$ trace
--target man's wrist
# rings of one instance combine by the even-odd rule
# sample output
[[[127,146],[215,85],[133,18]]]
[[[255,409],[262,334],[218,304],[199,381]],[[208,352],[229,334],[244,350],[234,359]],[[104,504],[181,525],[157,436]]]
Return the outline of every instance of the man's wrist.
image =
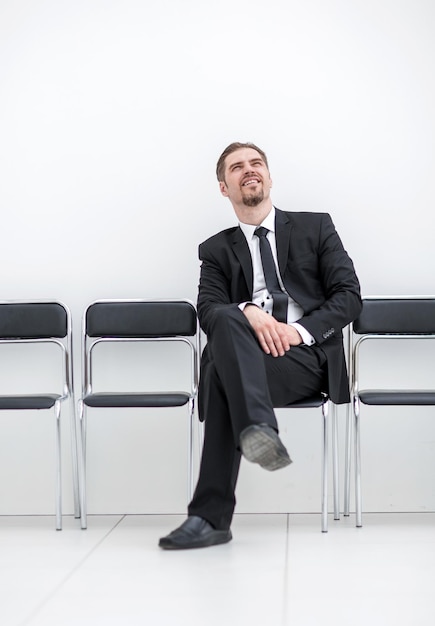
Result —
[[[289,324],[291,326],[296,329],[302,339],[302,341],[305,345],[309,346],[314,345],[315,341],[314,337],[300,324],[296,322]]]
[[[247,306],[258,306],[254,303],[249,301],[241,303],[238,306],[241,311],[243,312]]]

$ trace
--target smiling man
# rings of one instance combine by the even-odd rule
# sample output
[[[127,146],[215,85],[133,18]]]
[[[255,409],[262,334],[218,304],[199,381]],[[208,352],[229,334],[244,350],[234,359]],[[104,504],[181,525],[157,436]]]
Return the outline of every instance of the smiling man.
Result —
[[[266,154],[252,143],[233,143],[226,148],[218,160],[216,171],[221,193],[230,200],[239,222],[238,226],[222,231],[199,246],[199,257],[202,262],[198,298],[198,313],[201,326],[207,337],[207,345],[202,355],[199,394],[199,416],[205,423],[205,436],[199,477],[186,522],[158,542],[163,549],[189,549],[226,543],[232,539],[230,527],[235,505],[235,491],[241,456],[269,471],[282,469],[292,462],[280,438],[274,410],[327,389],[334,404],[349,402],[349,388],[343,349],[342,329],[357,317],[361,308],[359,284],[352,263],[343,246],[329,215],[324,213],[284,212],[273,206],[270,196],[272,185]]]

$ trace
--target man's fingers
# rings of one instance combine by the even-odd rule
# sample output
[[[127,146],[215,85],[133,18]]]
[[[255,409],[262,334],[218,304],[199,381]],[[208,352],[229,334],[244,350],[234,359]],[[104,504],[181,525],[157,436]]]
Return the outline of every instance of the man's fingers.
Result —
[[[270,349],[263,334],[257,332],[257,338],[260,345],[263,350],[266,354],[270,354]]]
[[[285,353],[285,347],[282,342],[280,335],[276,331],[272,329],[271,331],[263,331],[262,336],[265,344],[267,348],[266,353],[270,354],[275,357],[278,356],[283,356]]]
[[[255,306],[249,306],[244,309],[244,313],[253,327],[261,347],[266,354],[270,354],[275,357],[284,355],[290,348],[290,339],[287,325],[279,322],[274,318]]]

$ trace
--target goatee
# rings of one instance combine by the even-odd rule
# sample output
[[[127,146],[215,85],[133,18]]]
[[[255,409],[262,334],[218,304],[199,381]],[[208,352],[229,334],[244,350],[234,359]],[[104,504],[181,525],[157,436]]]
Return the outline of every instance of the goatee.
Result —
[[[252,196],[247,196],[243,197],[243,204],[246,206],[251,207],[255,207],[259,205],[263,200],[264,196],[263,192],[261,192],[256,195]]]

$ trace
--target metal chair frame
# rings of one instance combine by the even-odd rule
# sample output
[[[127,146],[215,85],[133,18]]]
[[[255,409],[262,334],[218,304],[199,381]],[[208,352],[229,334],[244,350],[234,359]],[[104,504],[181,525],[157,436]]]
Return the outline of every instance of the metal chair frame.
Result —
[[[328,509],[329,443],[329,417],[332,413],[332,426],[333,480],[334,516],[334,520],[340,520],[339,503],[339,474],[338,451],[338,435],[336,405],[331,402],[328,395],[323,392],[322,394],[293,403],[281,408],[288,409],[294,409],[321,408],[322,412],[322,452],[321,495],[321,529],[323,533],[328,532]]]
[[[0,396],[0,410],[29,410],[54,409],[55,421],[55,482],[56,530],[62,530],[62,481],[61,458],[61,406],[63,402],[70,400],[70,413],[73,477],[74,507],[76,519],[80,516],[77,456],[77,440],[73,378],[73,360],[71,315],[67,306],[60,301],[50,300],[1,300],[0,305],[0,310],[11,305],[18,308],[22,305],[26,306],[51,305],[60,306],[65,313],[66,327],[66,333],[64,337],[53,336],[49,337],[32,336],[36,333],[23,330],[18,337],[7,334],[1,334],[0,345],[24,345],[53,344],[59,347],[62,353],[62,394],[45,393],[41,394],[13,394]]]
[[[79,434],[78,442],[81,526],[85,530],[87,526],[86,469],[86,433],[87,407],[92,406],[103,408],[115,408],[124,407],[147,408],[188,406],[189,422],[187,447],[188,465],[188,477],[187,492],[189,500],[193,493],[193,430],[195,410],[195,402],[198,390],[199,372],[199,361],[201,346],[199,327],[195,306],[190,300],[182,299],[109,299],[93,301],[86,309],[83,316],[82,329],[82,394],[78,403],[77,428]],[[93,388],[93,363],[92,359],[95,348],[101,343],[144,343],[166,343],[181,342],[190,348],[190,390],[183,392],[147,392],[138,394],[133,392],[94,393]],[[195,317],[195,333],[191,336],[139,336],[117,337],[115,333],[111,336],[99,336],[90,338],[87,331],[87,324],[86,319],[89,309],[96,304],[115,304],[129,304],[133,303],[152,304],[185,304],[192,307]],[[111,396],[113,403],[104,403],[104,396]],[[146,335],[145,331],[140,335]]]
[[[355,501],[356,527],[362,527],[361,459],[360,440],[360,412],[361,404],[384,406],[430,406],[435,405],[435,389],[431,390],[416,389],[399,391],[383,388],[379,390],[361,390],[359,380],[361,347],[364,343],[379,340],[397,341],[402,340],[425,341],[435,339],[435,321],[434,319],[433,332],[401,332],[399,328],[396,332],[357,332],[352,324],[349,353],[352,365],[352,398],[354,439]],[[344,514],[349,516],[351,457],[351,421],[348,414],[346,445],[345,495]],[[371,296],[363,298],[363,302],[376,300],[385,301],[391,300],[406,301],[435,301],[435,297],[431,296]],[[354,335],[361,335],[355,342]]]
[[[347,328],[347,367],[350,374],[349,377],[349,382],[351,401],[346,406],[346,424],[345,447],[344,489],[344,500],[343,515],[347,518],[350,514],[350,491],[351,471],[352,457],[351,453],[352,445],[352,399],[353,387],[352,383],[353,369],[353,331],[352,324],[349,324]]]

